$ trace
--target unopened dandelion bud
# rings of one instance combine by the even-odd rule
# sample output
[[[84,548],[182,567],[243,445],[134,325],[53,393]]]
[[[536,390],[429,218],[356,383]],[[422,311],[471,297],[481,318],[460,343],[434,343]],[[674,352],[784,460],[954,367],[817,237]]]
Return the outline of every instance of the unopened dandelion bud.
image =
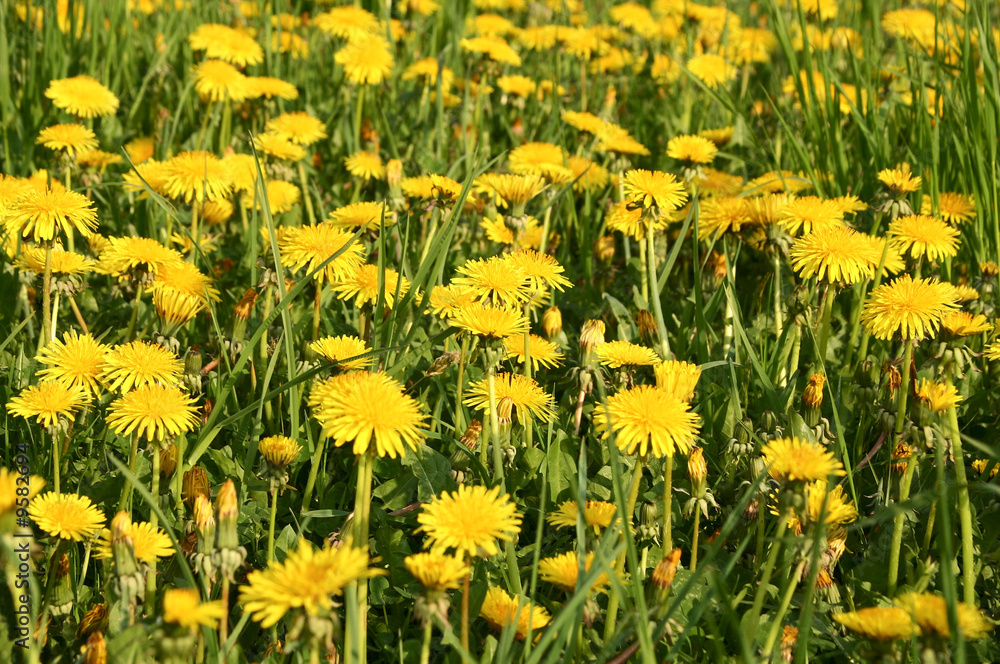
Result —
[[[993,278],[1000,275],[1000,266],[996,263],[991,261],[988,261],[980,263],[980,269],[984,277]]]
[[[581,330],[579,343],[581,348],[585,353],[589,353],[593,348],[600,344],[604,343],[605,324],[601,320],[590,319],[585,322]]]
[[[245,333],[247,322],[251,315],[258,296],[257,290],[249,287],[234,308],[233,315],[234,313],[232,336],[234,340],[243,340],[245,337]]]
[[[268,476],[279,484],[283,486],[288,478],[287,469],[297,458],[302,448],[296,441],[288,437],[278,435],[267,437],[261,440],[258,446],[258,451],[265,460],[268,470]]]
[[[613,260],[615,253],[615,239],[613,235],[607,235],[597,238],[594,242],[594,255],[600,262],[609,263]]]
[[[206,496],[199,494],[196,498],[194,504],[194,522],[197,539],[197,550],[192,557],[193,567],[201,574],[208,578],[214,578],[215,572],[215,566],[213,560],[215,553],[216,524],[213,506]]]
[[[656,503],[650,502],[644,502],[641,507],[638,532],[641,538],[655,541],[659,541],[660,529],[661,525],[659,516],[660,512]]]
[[[128,514],[121,510],[112,521],[111,528],[111,542],[113,555],[115,563],[115,575],[114,586],[121,601],[126,604],[132,604],[144,591],[144,576],[138,569],[131,532],[132,525]]]
[[[403,173],[402,161],[398,159],[391,159],[386,164],[386,179],[390,188],[399,187],[401,184]]]
[[[71,580],[69,559],[67,555],[63,553],[55,565],[55,585],[50,604],[50,610],[53,615],[59,616],[68,614],[72,609],[74,601],[74,591]]]
[[[511,397],[506,396],[497,401],[497,414],[498,422],[502,428],[511,426],[513,418],[513,401]]]
[[[542,326],[546,337],[550,340],[559,335],[562,330],[562,315],[560,309],[556,306],[551,306],[543,313]]]
[[[460,441],[464,446],[470,450],[475,450],[477,446],[483,427],[482,422],[475,418],[469,425],[462,437]]]
[[[689,454],[688,463],[688,472],[691,485],[692,497],[697,498],[703,498],[707,490],[707,465],[704,458],[703,448],[699,447],[694,447]]]
[[[869,358],[856,365],[854,373],[854,379],[856,384],[862,388],[869,388],[875,386],[878,380],[877,370],[873,376],[873,370],[876,364]]]
[[[761,413],[760,420],[761,429],[766,435],[774,434],[777,428],[778,421],[774,411],[766,410]],[[750,442],[750,431],[748,427],[737,427],[737,431],[742,431],[747,440],[741,441],[745,444]],[[752,426],[752,420],[749,418],[744,418],[744,423]],[[737,433],[737,438],[741,437]]]
[[[91,634],[82,650],[84,664],[107,664],[107,646],[106,641],[102,633],[98,631]]]
[[[803,413],[806,424],[810,427],[816,427],[821,416],[821,407],[823,400],[823,390],[826,380],[825,374],[815,373],[810,377],[809,382],[802,394]]]
[[[644,309],[638,311],[636,318],[641,338],[647,341],[651,341],[655,339],[657,334],[657,325],[652,313]]]
[[[102,602],[95,605],[82,617],[76,631],[76,638],[81,641],[87,640],[93,633],[104,631],[108,623],[108,605]]]
[[[905,472],[911,457],[916,450],[910,445],[902,442],[897,444],[892,453],[892,471],[896,474],[901,475]]]
[[[839,590],[834,580],[829,571],[825,568],[821,568],[817,577],[816,584],[817,590],[824,599],[826,601],[831,604],[837,604],[840,600],[840,595]]]
[[[216,506],[218,526],[218,545],[220,549],[236,549],[239,545],[237,530],[237,523],[239,512],[238,498],[234,482],[228,478],[221,488],[216,498]]]
[[[170,444],[158,452],[160,457],[160,472],[162,477],[168,478],[174,474],[177,466],[177,458],[178,450],[176,445]]]
[[[196,466],[184,473],[182,485],[182,498],[189,506],[193,505],[198,495],[204,495],[206,498],[210,496],[210,485],[207,473],[203,468]]]
[[[666,555],[657,565],[652,574],[651,579],[654,589],[654,594],[658,603],[664,608],[681,559],[681,549],[675,548]]]

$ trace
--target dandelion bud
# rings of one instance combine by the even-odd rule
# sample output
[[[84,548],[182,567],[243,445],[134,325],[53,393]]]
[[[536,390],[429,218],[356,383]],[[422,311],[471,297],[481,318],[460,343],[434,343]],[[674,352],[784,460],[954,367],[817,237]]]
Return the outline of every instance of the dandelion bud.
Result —
[[[641,337],[645,340],[650,341],[656,338],[657,332],[657,327],[656,322],[651,312],[643,309],[637,312],[636,319]]]
[[[459,361],[461,354],[457,351],[449,351],[441,355],[434,360],[425,372],[425,377],[430,377],[440,375],[449,367]]]
[[[579,342],[581,347],[584,352],[588,352],[598,345],[604,343],[605,324],[601,320],[590,319],[585,322],[582,328]]]
[[[979,267],[984,277],[992,278],[1000,275],[1000,266],[996,263],[991,261],[981,262]]]
[[[660,561],[654,570],[651,578],[654,588],[655,596],[659,604],[665,608],[665,601],[668,595],[676,574],[681,558],[681,549],[675,548]]]
[[[774,412],[766,409],[761,415],[760,421],[761,430],[768,435],[775,433],[777,426],[777,418]],[[750,436],[749,429],[740,427],[737,431],[742,430],[748,440],[742,442],[749,442]],[[752,420],[749,418],[744,418],[744,422],[748,424],[752,424]]]
[[[655,541],[659,539],[661,525],[659,515],[660,511],[656,503],[650,502],[644,502],[641,507],[638,532],[640,537]]]
[[[814,427],[818,424],[821,413],[821,407],[823,400],[823,388],[826,381],[826,376],[820,373],[815,373],[810,377],[809,382],[802,394],[802,401],[804,409],[804,418],[807,426]]]
[[[606,263],[610,263],[615,254],[615,239],[613,235],[605,235],[596,239],[594,243],[594,256],[600,261]]]
[[[402,161],[398,159],[391,159],[386,164],[386,179],[390,188],[400,186],[403,174]]]
[[[233,333],[233,339],[240,340],[244,339],[246,326],[248,320],[253,310],[258,294],[255,289],[249,287],[234,308]]]
[[[892,453],[892,471],[900,476],[905,472],[910,458],[916,449],[906,443],[901,443],[897,444]]]
[[[296,460],[302,448],[294,439],[278,435],[268,437],[261,440],[258,446],[258,450],[265,460],[268,467],[268,473],[271,478],[282,484],[287,480],[286,468]]]
[[[102,602],[97,604],[86,613],[81,619],[76,631],[76,638],[82,641],[88,639],[93,633],[102,631],[106,629],[108,622],[108,605]]]
[[[475,418],[470,424],[463,435],[460,442],[470,450],[475,450],[483,428],[482,422]]]
[[[500,426],[504,427],[504,426],[508,427],[512,424],[513,412],[513,401],[511,397],[505,396],[499,400],[496,407],[497,409],[497,415]]]
[[[817,590],[824,599],[826,601],[831,604],[836,604],[840,602],[840,594],[836,584],[829,571],[825,568],[821,568],[817,577],[816,584]]]
[[[202,495],[206,497],[210,497],[210,486],[207,473],[203,468],[196,466],[184,473],[182,485],[182,498],[189,506],[193,505],[197,496]]]
[[[85,645],[82,650],[84,664],[107,664],[107,647],[106,642],[102,633],[98,631],[89,636]]]
[[[900,371],[894,364],[887,364],[883,366],[883,375],[886,376],[887,384],[890,391],[890,394],[894,396],[896,392],[900,387],[902,381]]]
[[[216,498],[216,507],[218,524],[217,533],[217,561],[220,572],[229,578],[242,565],[246,555],[245,549],[239,545],[237,526],[239,511],[238,498],[234,482],[230,479],[223,484]]]
[[[542,326],[546,337],[551,340],[562,332],[562,317],[560,309],[555,306],[550,306],[543,314]]]
[[[53,615],[59,616],[68,614],[72,609],[74,601],[74,591],[71,580],[69,560],[67,555],[63,553],[59,558],[55,565],[55,585],[52,598],[50,604],[50,610]]]
[[[139,571],[135,556],[134,545],[131,535],[132,524],[128,514],[121,510],[111,522],[111,543],[115,566],[115,574],[114,587],[123,603],[128,604],[134,603],[144,591],[145,584],[143,574]]]
[[[792,662],[794,658],[794,650],[797,640],[799,632],[798,628],[786,625],[784,628],[780,646],[782,659],[787,662]]]
[[[158,452],[160,457],[160,472],[162,477],[167,478],[173,475],[177,466],[177,455],[178,451],[176,445],[170,444]]]
[[[704,459],[703,448],[699,447],[694,447],[689,454],[688,463],[688,472],[691,485],[692,497],[699,498],[704,497],[707,489],[707,465]]]

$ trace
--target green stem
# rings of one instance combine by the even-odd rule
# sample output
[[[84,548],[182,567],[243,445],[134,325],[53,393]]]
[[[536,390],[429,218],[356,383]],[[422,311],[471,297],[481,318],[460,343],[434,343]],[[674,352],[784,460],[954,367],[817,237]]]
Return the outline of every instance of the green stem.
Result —
[[[45,348],[51,339],[51,304],[52,260],[52,248],[50,243],[45,250],[45,263],[43,275],[42,309],[43,319],[41,333],[38,347],[39,351]]]
[[[304,163],[300,160],[298,163],[298,172],[302,189],[302,195],[304,203],[306,215],[306,219],[309,224],[316,224],[314,210],[309,189],[309,183],[307,174]]]
[[[690,570],[693,575],[697,568],[698,556],[699,536],[701,509],[696,506],[694,514],[692,536],[691,553]]]
[[[322,292],[323,286],[321,281],[315,281],[315,291],[312,326],[312,337],[315,342],[320,338],[321,314]]]
[[[488,364],[487,371],[490,426],[490,442],[492,446],[493,468],[493,482],[501,485],[501,491],[506,491],[503,467],[503,457],[501,447],[501,441],[496,403],[495,374],[494,358],[491,351],[487,349],[486,354]]]
[[[456,409],[455,413],[456,433],[462,435],[466,427],[464,419],[463,403],[465,368],[468,351],[468,346],[469,334],[463,334],[460,346],[460,352],[456,390]]]
[[[122,491],[118,507],[118,511],[129,511],[133,489],[133,485],[131,479],[126,479]],[[135,475],[139,436],[137,432],[132,434],[131,439],[130,453],[128,463],[128,469],[133,478]]]
[[[546,209],[544,213],[542,232],[539,248],[539,253],[544,254],[547,252],[548,244],[548,240],[550,232],[551,224],[552,205],[549,205]]]
[[[366,86],[359,86],[357,90],[354,123],[354,141],[355,151],[359,151],[362,149],[361,136],[361,128]]]
[[[183,467],[184,457],[186,450],[186,437],[180,436],[177,441],[177,458],[172,483],[175,496],[175,504],[178,517],[183,517],[184,512],[183,501]]]
[[[622,538],[624,542],[627,537],[632,526],[633,517],[638,497],[644,463],[643,457],[637,457],[629,494],[626,512],[623,516],[623,523]],[[618,592],[612,587],[607,610],[603,640],[607,643],[615,632],[618,608],[620,603]],[[624,569],[626,554],[626,550],[624,546],[615,563],[614,571],[621,573]]]
[[[149,565],[146,577],[145,610],[147,616],[152,616],[154,611],[156,587],[156,563],[155,558]],[[152,446],[151,494],[155,505],[158,505],[160,477],[160,454],[156,447]],[[158,517],[155,510],[151,510],[150,524],[154,533],[158,527]]]
[[[464,576],[463,583],[461,610],[461,640],[462,646],[467,652],[469,641],[469,595],[470,589],[471,567],[469,573]]]
[[[960,432],[957,416],[957,409],[953,406],[949,411],[949,421],[951,429],[953,453],[956,477],[958,484],[958,502],[962,541],[963,601],[970,605],[975,605],[975,565],[971,511],[967,478]]]
[[[762,571],[748,619],[745,623],[746,627],[744,638],[752,642],[754,641],[754,634],[757,627],[766,594],[766,590],[770,582],[778,556],[783,544],[783,540],[787,526],[788,516],[783,509],[779,518],[778,528],[774,542],[770,550]],[[764,514],[759,514],[758,518],[762,519]]]
[[[934,442],[937,498],[940,508],[939,530],[938,537],[939,563],[942,569],[947,569],[951,566],[953,559],[951,515],[948,497],[943,441],[939,439]],[[942,593],[946,599],[948,620],[951,637],[954,645],[956,662],[965,662],[964,641],[958,619],[955,582],[950,570],[941,576]]]
[[[666,558],[669,552],[673,550],[672,531],[672,485],[673,463],[673,454],[668,454],[664,460],[663,510],[662,518],[663,558]]]
[[[523,335],[524,375],[528,378],[532,378],[532,361],[530,349],[530,323],[524,330]],[[532,421],[530,417],[526,417],[523,423],[524,429],[524,439],[523,443],[526,450],[533,447],[533,434]],[[525,303],[524,308],[525,319],[530,322],[530,312],[529,305]]]
[[[425,619],[423,630],[423,638],[420,657],[420,664],[429,664],[431,640],[432,634],[432,621],[429,619]]]
[[[355,545],[367,549],[369,532],[370,507],[372,491],[372,451],[366,451],[358,456],[358,474],[356,488],[355,513]],[[368,583],[367,578],[357,580],[357,596],[361,660],[364,661],[367,648],[367,605]]]
[[[60,481],[61,471],[61,451],[57,435],[54,430],[51,435],[52,440],[54,487],[54,491],[57,496],[61,493]]]
[[[188,257],[189,261],[194,262],[196,257],[197,249],[200,245],[199,236],[199,206],[205,204],[195,201],[192,205],[190,230],[191,242],[192,242],[191,251]]]
[[[143,286],[140,284],[136,286],[136,293],[133,305],[133,309],[130,318],[126,339],[130,342],[135,339],[135,333],[141,299],[143,294]]]
[[[907,338],[904,342],[903,366],[901,368],[901,379],[900,392],[898,397],[895,427],[895,442],[892,449],[901,441],[907,410],[907,402],[910,384],[910,366],[912,359],[913,344]],[[888,593],[889,597],[894,596],[898,580],[900,552],[905,521],[905,513],[901,511],[894,519],[888,574]],[[909,494],[916,463],[912,453],[907,462],[907,466],[900,487],[899,503],[903,503],[909,498]]]
[[[830,331],[833,305],[835,298],[834,286],[828,283],[824,285],[824,290],[820,306],[820,315],[817,332],[817,360],[821,363],[825,365],[826,361],[826,353]]]
[[[780,605],[772,623],[763,650],[765,660],[769,657],[777,640],[779,635],[783,630],[783,620],[788,608],[797,585],[796,581],[802,572],[805,562],[800,561],[793,573],[786,581],[786,587],[781,599]]]
[[[654,224],[652,220],[646,227],[647,259],[648,279],[650,284],[652,305],[657,324],[660,343],[660,352],[664,360],[671,359],[672,355],[670,349],[658,286],[658,280],[656,271],[655,236]]]
[[[639,254],[641,278],[641,295],[643,300],[648,303],[649,301],[649,273],[647,265],[648,264],[647,249],[648,243],[643,243],[640,239],[639,246]]]
[[[268,546],[267,561],[269,565],[274,559],[275,544],[274,540],[278,494],[275,484],[272,481],[271,493],[271,502],[269,514],[268,541]]]
[[[775,340],[780,339],[783,329],[782,299],[781,278],[781,257],[778,249],[775,245],[772,249],[773,281],[773,299]]]

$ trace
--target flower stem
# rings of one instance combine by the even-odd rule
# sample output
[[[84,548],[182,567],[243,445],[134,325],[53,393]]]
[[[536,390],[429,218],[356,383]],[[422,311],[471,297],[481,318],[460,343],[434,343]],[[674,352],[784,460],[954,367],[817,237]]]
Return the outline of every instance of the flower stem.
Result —
[[[493,469],[493,481],[500,484],[502,491],[506,492],[503,465],[503,456],[496,403],[495,374],[494,358],[491,351],[487,350],[487,371],[490,425],[490,441],[492,445]]]
[[[783,511],[779,519],[778,528],[776,536],[763,568],[749,617],[746,623],[746,632],[743,637],[752,641],[758,624],[761,611],[766,594],[766,589],[770,582],[779,553],[782,547],[783,538],[787,527],[787,514]],[[760,514],[757,518],[762,519],[764,514]]]
[[[469,334],[463,334],[460,346],[460,352],[456,390],[456,408],[455,413],[456,431],[460,436],[465,431],[466,425],[462,408],[463,404],[465,368],[468,351],[468,346]]]
[[[354,123],[354,141],[355,151],[359,151],[362,149],[361,136],[361,130],[363,110],[365,98],[365,86],[359,86],[357,89]]]
[[[530,325],[525,328],[523,333],[524,375],[528,378],[532,378],[532,360],[530,350]],[[530,417],[526,417],[523,422],[524,430],[524,438],[523,442],[526,450],[532,447],[533,436],[532,421]],[[525,303],[524,308],[525,318],[530,321],[530,316],[529,305]]]
[[[136,466],[136,462],[138,451],[138,444],[139,434],[136,432],[131,435],[131,441],[130,454],[128,464],[128,469],[133,478],[135,476]],[[118,511],[127,510],[131,503],[131,498],[133,490],[132,479],[126,479],[119,502]]]
[[[68,292],[67,297],[74,315],[84,334],[90,334],[89,328],[72,294]]]
[[[701,509],[696,506],[694,514],[691,550],[690,568],[691,574],[697,570],[699,538]]]
[[[647,248],[647,244],[640,241],[639,244],[639,254],[641,277],[641,293],[642,299],[648,303],[649,301],[649,278]]]
[[[278,494],[276,488],[272,482],[271,493],[271,501],[269,517],[268,538],[268,545],[267,560],[268,564],[273,563],[275,546],[274,540]]]
[[[312,337],[314,341],[319,339],[321,316],[322,290],[322,284],[320,281],[316,281],[312,325]]]
[[[461,641],[463,649],[468,650],[469,636],[469,596],[470,588],[471,568],[470,572],[466,574],[463,580],[463,584],[461,610]]]
[[[154,611],[156,587],[156,563],[155,558],[149,565],[146,577],[145,610],[147,616],[152,616]],[[151,492],[154,503],[158,505],[160,473],[160,456],[159,451],[154,445],[151,449],[152,457],[151,486]],[[155,510],[151,510],[150,523],[153,532],[155,533],[158,527],[158,517]]]
[[[368,544],[370,509],[372,490],[372,454],[369,450],[358,456],[358,470],[354,516],[355,520],[355,546],[367,549]],[[361,660],[364,661],[367,645],[367,605],[368,583],[367,577],[357,581],[357,596]]]
[[[821,363],[825,365],[832,313],[835,296],[834,287],[830,284],[825,284],[820,306],[817,334],[817,358]]]
[[[140,283],[136,288],[136,293],[133,305],[133,309],[131,314],[126,337],[128,341],[133,341],[135,338],[135,333],[141,299],[143,294],[143,288]]]
[[[429,619],[425,621],[423,632],[423,638],[420,657],[420,664],[429,664],[430,649],[432,633],[432,623]]]
[[[781,602],[772,622],[763,650],[764,656],[766,660],[771,653],[778,636],[783,630],[783,620],[788,608],[797,585],[796,581],[800,575],[805,565],[805,561],[801,561],[788,579],[786,579],[786,586],[784,594],[782,595]]]
[[[54,491],[57,496],[61,493],[60,485],[61,465],[61,452],[57,434],[53,430],[52,435],[53,471],[54,477]]]
[[[672,485],[673,463],[673,454],[668,454],[664,460],[663,512],[662,516],[663,558],[666,558],[669,552],[673,549],[672,534]]]
[[[302,195],[304,203],[306,215],[306,221],[310,224],[315,224],[315,215],[310,193],[309,188],[309,183],[307,173],[303,162],[300,160],[298,163],[298,172],[302,189]]]
[[[623,516],[623,525],[622,536],[624,542],[632,526],[633,517],[638,497],[644,463],[643,457],[637,457],[629,494],[626,512]],[[612,587],[609,599],[603,639],[606,643],[615,632],[619,602],[619,597],[617,591]],[[624,570],[626,551],[624,547],[615,563],[615,569],[618,573]]]
[[[898,397],[895,427],[895,443],[899,443],[902,437],[907,410],[907,402],[910,385],[910,366],[912,359],[913,343],[905,338],[904,343],[903,365],[901,369],[901,377],[900,392]],[[895,593],[898,579],[900,552],[905,521],[905,514],[901,511],[894,520],[889,563],[887,593],[890,597]],[[911,453],[900,487],[899,503],[903,503],[908,499],[916,461]]]
[[[45,251],[45,263],[43,275],[42,309],[43,319],[41,333],[38,347],[39,351],[45,348],[51,338],[51,304],[52,260],[52,249],[51,245],[47,245]]]
[[[958,497],[959,517],[961,526],[962,548],[963,601],[970,605],[975,605],[975,564],[971,513],[968,484],[956,407],[952,406],[949,410],[949,421],[951,429],[953,453],[956,477],[958,484]]]
[[[200,246],[199,233],[199,204],[196,200],[192,205],[190,232],[192,245],[188,260],[192,262],[195,262],[196,249]],[[168,236],[167,240],[169,243],[170,239]]]
[[[658,334],[660,342],[660,352],[664,360],[672,358],[669,344],[658,286],[658,281],[656,271],[655,246],[655,232],[653,220],[646,226],[647,258],[648,279],[650,283],[651,293],[651,302],[658,329]]]

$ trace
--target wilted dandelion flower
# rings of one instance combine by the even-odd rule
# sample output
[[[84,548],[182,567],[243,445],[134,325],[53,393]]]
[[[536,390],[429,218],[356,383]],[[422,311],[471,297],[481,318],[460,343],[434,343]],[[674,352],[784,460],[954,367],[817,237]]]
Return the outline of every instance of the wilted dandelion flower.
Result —
[[[386,168],[378,154],[366,151],[359,151],[345,158],[344,162],[345,166],[349,173],[364,180],[378,179],[379,180],[384,179],[386,172]]]
[[[908,275],[904,275],[888,284],[883,284],[872,291],[862,310],[860,321],[878,339],[887,340],[898,334],[904,339],[920,339],[936,330],[943,315],[956,308],[957,300],[954,287],[950,284],[933,279],[913,279]]]
[[[136,341],[116,346],[106,352],[104,359],[104,368],[100,380],[107,385],[110,391],[119,390],[124,393],[144,385],[163,385],[170,386],[178,384],[183,371],[183,364],[174,353],[159,345],[143,341]]]
[[[363,340],[357,337],[346,335],[324,337],[309,344],[311,349],[329,362],[337,363],[339,368],[345,371],[365,369],[374,363],[375,357],[357,358],[366,354],[371,350]]]
[[[538,567],[538,573],[541,580],[555,585],[568,592],[573,592],[576,588],[579,571],[579,560],[576,552],[569,552],[557,556],[540,559]],[[610,583],[608,572],[602,572],[590,587],[589,591],[604,592]],[[594,554],[589,552],[584,559],[585,572],[589,572],[593,562]]]
[[[859,233],[846,226],[828,226],[798,238],[790,250],[789,255],[792,267],[805,279],[813,277],[833,283],[853,284],[872,277],[881,257],[867,235]]]
[[[462,581],[470,572],[469,566],[461,559],[453,556],[432,552],[421,552],[406,557],[403,562],[411,575],[428,591],[437,592],[458,589]]]
[[[457,557],[476,556],[492,557],[498,553],[497,540],[514,541],[520,532],[521,518],[509,495],[500,495],[500,486],[489,489],[483,486],[462,484],[456,492],[442,492],[423,505],[417,518],[419,525],[416,531],[426,534],[428,547],[433,551],[442,553],[452,549]]]
[[[525,422],[529,416],[544,422],[551,422],[555,416],[554,408],[555,402],[553,396],[540,387],[533,379],[522,374],[497,373],[493,382],[496,401],[509,397],[520,422]],[[490,399],[488,379],[485,378],[468,386],[468,397],[464,400],[465,405],[480,411],[487,412],[490,406]]]
[[[941,413],[957,406],[963,399],[954,386],[945,382],[929,380],[925,378],[918,383],[916,390],[916,397],[923,405],[934,412]]]
[[[269,120],[265,126],[266,132],[279,136],[298,145],[308,146],[328,137],[325,126],[321,120],[304,112],[287,112]]]
[[[687,194],[684,189],[683,183],[671,174],[658,171],[640,170],[628,170],[623,177],[622,184],[624,195],[633,205],[649,208],[655,205],[663,212],[669,212],[678,208],[687,200]]]
[[[613,368],[618,368],[634,366],[649,366],[657,364],[660,360],[656,353],[650,349],[627,341],[612,341],[597,345],[594,350],[601,364]]]
[[[914,258],[926,257],[928,260],[935,261],[945,257],[953,257],[958,254],[959,232],[950,225],[938,219],[923,215],[909,215],[893,220],[890,224],[887,233],[896,248]]]
[[[171,539],[162,529],[156,528],[149,522],[129,522],[125,533],[132,541],[135,557],[137,561],[149,564],[155,563],[157,559],[168,557],[174,553]],[[112,532],[108,529],[103,529],[96,544],[95,555],[98,559],[113,559]]]
[[[375,576],[379,571],[368,567],[369,559],[367,551],[346,543],[334,548],[315,549],[304,537],[282,563],[274,562],[264,571],[254,570],[247,577],[247,584],[240,587],[240,601],[253,619],[266,629],[274,625],[291,610],[301,608],[310,616],[325,615],[333,609],[332,597],[340,594],[350,582]]]
[[[702,372],[699,366],[685,361],[667,360],[654,365],[654,371],[657,388],[685,402],[689,402],[693,399],[696,387]]]
[[[953,192],[941,192],[938,196],[938,216],[953,225],[964,223],[976,217],[976,205],[973,197]],[[933,202],[931,196],[925,194],[922,198],[920,214],[930,216],[933,212]]]
[[[100,343],[90,334],[79,335],[75,330],[70,330],[63,334],[62,340],[56,339],[46,345],[36,358],[39,363],[47,366],[37,373],[43,381],[54,381],[73,387],[83,388],[91,394],[96,394],[100,389],[99,378],[103,371],[105,356],[109,347]]]
[[[336,53],[334,59],[336,63],[344,67],[346,77],[351,82],[358,85],[377,85],[390,76],[394,62],[389,43],[382,36],[373,34],[360,37],[349,43]]]
[[[57,152],[62,152],[71,157],[96,149],[99,144],[93,131],[79,124],[57,124],[41,130],[35,142]]]
[[[162,611],[162,617],[165,622],[193,630],[203,626],[214,630],[225,614],[226,608],[221,600],[201,602],[198,591],[190,588],[169,588],[164,592]]]
[[[502,631],[507,625],[513,625],[515,629],[515,637],[519,640],[525,640],[530,632],[537,633],[551,621],[551,617],[543,607],[536,606],[532,607],[530,598],[523,597],[512,597],[500,588],[493,587],[488,590],[480,610],[480,614],[495,630]]]
[[[599,534],[600,530],[609,527],[616,512],[617,508],[613,502],[587,500],[584,506],[583,520],[585,527],[594,529],[595,534]],[[579,506],[576,501],[571,500],[562,502],[556,510],[547,515],[547,521],[552,525],[558,528],[576,528],[579,511]]]
[[[56,381],[46,381],[34,386],[27,387],[7,403],[7,410],[12,414],[26,419],[37,418],[37,422],[46,427],[54,427],[61,416],[72,421],[77,410],[85,406],[90,400],[90,395],[87,390],[80,386]]]
[[[790,200],[783,208],[778,216],[778,223],[781,228],[792,235],[796,235],[801,231],[806,234],[831,227],[844,226],[844,212],[835,201],[823,199],[815,196],[805,196]]]
[[[832,614],[832,618],[848,629],[870,639],[878,641],[894,641],[912,638],[917,632],[917,628],[908,612],[898,607],[872,607],[850,612]]]
[[[408,450],[416,450],[426,435],[421,429],[426,417],[422,412],[420,403],[404,393],[402,385],[383,373],[356,371],[335,376],[315,385],[308,400],[314,417],[322,425],[323,434],[331,438],[338,447],[351,443],[354,455],[366,454],[370,450],[377,456],[394,458],[404,455]]]
[[[98,533],[104,525],[106,520],[104,516],[88,497],[74,494],[48,492],[31,501],[27,511],[35,524],[43,531],[53,537],[79,542],[88,539]]]
[[[846,474],[840,461],[829,451],[823,445],[795,437],[772,440],[765,445],[761,451],[771,477],[781,482],[813,482],[819,480],[827,480],[831,475],[842,476]]]
[[[335,282],[347,275],[362,261],[361,246],[353,240],[352,235],[326,224],[290,228],[279,241],[282,263],[295,273],[305,268],[306,272],[311,272],[335,255],[323,268],[312,277],[322,284],[324,280]]]
[[[196,401],[176,387],[170,386],[146,384],[129,391],[110,404],[107,420],[110,429],[123,436],[130,436],[133,432],[151,442],[161,442],[192,430],[199,421],[197,408],[192,404]]]
[[[89,237],[97,227],[97,216],[90,200],[81,194],[60,188],[59,189],[29,190],[8,205],[4,214],[0,215],[7,232],[25,237],[32,237],[35,242],[50,242],[55,238],[57,233],[68,234],[77,229],[84,237]]]
[[[139,277],[146,274],[155,276],[160,270],[167,266],[173,266],[183,262],[183,256],[178,252],[165,246],[151,238],[129,236],[118,238],[109,238],[107,246],[100,254],[99,268],[104,272],[113,276],[128,276]]]
[[[538,371],[540,367],[553,368],[561,364],[564,356],[557,345],[537,335],[532,334],[529,338],[529,352],[533,371]],[[519,363],[524,363],[526,359],[523,334],[505,338],[504,343],[508,356],[513,358]]]
[[[345,275],[338,281],[332,284],[332,289],[339,299],[346,300],[354,299],[355,307],[360,308],[368,304],[375,305],[379,298],[379,266],[370,264],[361,264],[351,272]],[[409,290],[410,285],[408,280],[397,272],[389,268],[384,268],[382,276],[383,300],[386,307],[390,309],[395,306],[397,299],[405,296]]]
[[[119,99],[107,88],[97,80],[87,75],[79,76],[51,81],[44,94],[47,98],[51,99],[56,107],[60,108],[77,117],[88,118],[102,117],[114,114],[119,106]]]
[[[672,138],[667,144],[667,156],[691,164],[708,164],[713,161],[718,151],[717,145],[709,139],[696,135],[683,135]]]
[[[655,457],[672,456],[675,452],[686,453],[693,445],[700,428],[701,417],[689,410],[689,405],[678,398],[654,387],[642,385],[618,393],[609,397],[606,404],[595,407],[594,424],[605,439],[614,432],[616,446],[627,454],[637,454],[644,457],[650,454]]]

